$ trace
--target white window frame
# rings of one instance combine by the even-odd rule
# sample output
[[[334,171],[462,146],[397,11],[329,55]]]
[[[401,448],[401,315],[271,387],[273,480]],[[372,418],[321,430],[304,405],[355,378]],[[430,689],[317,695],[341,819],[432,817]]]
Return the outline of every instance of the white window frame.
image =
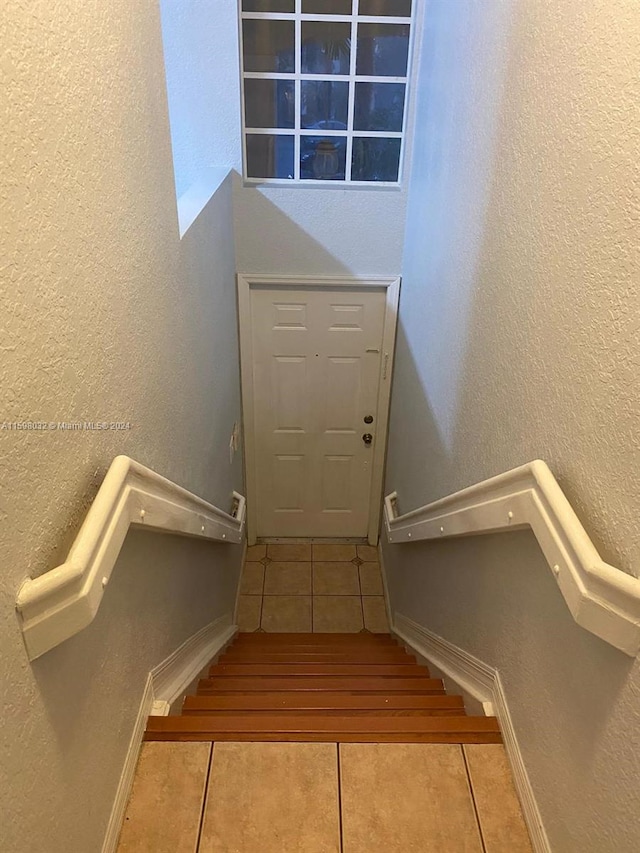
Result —
[[[418,0],[412,0],[410,17],[404,17],[359,15],[359,0],[353,0],[352,15],[302,14],[302,0],[295,0],[295,13],[242,12],[242,0],[238,0],[239,18],[243,179],[245,186],[267,185],[305,187],[375,189],[397,189],[402,187],[409,108],[411,68],[412,68]],[[296,45],[301,45],[301,25],[303,21],[318,22],[350,22],[351,28],[350,70],[349,75],[301,74],[301,51],[295,51],[295,71],[291,73],[265,72],[246,72],[244,68],[243,21],[248,19],[294,21]],[[404,24],[410,27],[406,77],[356,75],[357,44],[357,23]],[[245,79],[293,80],[295,91],[295,128],[252,128],[245,124]],[[405,87],[402,131],[366,131],[354,130],[355,98],[355,82],[402,83]],[[300,126],[301,104],[301,81],[349,82],[348,125],[346,130],[314,130]],[[351,181],[353,138],[397,138],[401,140],[398,174],[398,181]],[[294,178],[257,178],[247,176],[247,135],[282,135],[294,137]],[[302,136],[346,137],[345,180],[300,179],[300,153]]]

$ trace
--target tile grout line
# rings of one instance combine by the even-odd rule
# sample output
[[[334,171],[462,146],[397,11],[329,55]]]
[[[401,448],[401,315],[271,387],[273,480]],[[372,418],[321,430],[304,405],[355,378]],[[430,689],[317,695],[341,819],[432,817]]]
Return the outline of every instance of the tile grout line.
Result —
[[[340,745],[338,742],[336,745],[337,769],[338,804],[339,837],[339,847],[340,853],[343,853],[344,847],[343,828],[342,805],[342,794],[341,771],[340,749]]]
[[[263,575],[263,579],[261,596],[260,609],[260,616],[258,630],[264,630],[262,624],[263,613],[264,605],[264,599],[266,584],[267,571],[269,563],[264,562],[263,566],[264,570]],[[268,548],[265,548],[265,559],[267,558],[268,552]]]
[[[483,833],[482,826],[473,788],[473,785],[465,751],[464,744],[461,744],[460,747],[471,799],[479,835],[481,846],[483,853],[487,853],[487,849]]]
[[[358,579],[358,583],[360,594],[360,600],[362,619],[363,630],[368,630],[366,625],[363,599],[361,579],[360,570],[361,564],[355,566],[356,567]],[[357,554],[357,547],[356,549],[356,556]]]
[[[258,630],[263,629],[262,622],[263,615],[264,601],[264,591],[260,598],[260,613],[258,629],[255,630]]]
[[[366,625],[366,620],[363,594],[360,569],[361,565],[354,564],[358,580],[358,594],[348,593],[328,592],[323,595],[315,595],[313,586],[315,577],[315,561],[313,557],[313,545],[310,558],[292,561],[304,564],[309,563],[311,574],[310,606],[311,604],[310,623],[311,633],[315,633],[317,627],[315,623],[314,611],[315,598],[319,599],[336,596],[356,597],[360,600],[361,628],[354,633],[370,631]],[[265,599],[270,596],[266,590],[268,563],[264,567],[264,572],[260,604],[260,614],[258,631],[265,631],[263,624],[264,616]],[[306,597],[302,594],[282,592],[282,596]],[[267,544],[265,559],[269,562],[273,562],[273,558],[269,556],[269,544]],[[327,563],[344,562],[346,560],[328,560]],[[360,559],[358,553],[356,548],[356,560]],[[290,559],[282,562],[292,562]],[[343,543],[330,543],[334,545]],[[353,559],[349,562],[353,563]]]
[[[204,826],[206,808],[208,797],[209,786],[213,761],[214,743],[212,743],[211,746],[204,787],[203,796],[203,801],[199,821],[198,832],[195,849],[195,853],[199,852]]]

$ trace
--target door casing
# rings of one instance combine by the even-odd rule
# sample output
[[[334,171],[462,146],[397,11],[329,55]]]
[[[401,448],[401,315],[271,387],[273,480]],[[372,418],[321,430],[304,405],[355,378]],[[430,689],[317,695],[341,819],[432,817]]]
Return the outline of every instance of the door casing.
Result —
[[[373,459],[367,540],[370,544],[376,545],[378,541],[382,503],[382,495],[387,443],[390,398],[397,324],[398,306],[401,277],[343,277],[267,276],[238,274],[237,279],[242,402],[245,485],[247,500],[247,534],[249,546],[256,543],[256,465],[254,433],[253,366],[253,349],[251,327],[251,288],[255,286],[294,289],[302,287],[320,290],[339,287],[349,290],[377,287],[386,290],[386,304],[380,368],[378,404],[376,420],[377,434],[373,455]]]

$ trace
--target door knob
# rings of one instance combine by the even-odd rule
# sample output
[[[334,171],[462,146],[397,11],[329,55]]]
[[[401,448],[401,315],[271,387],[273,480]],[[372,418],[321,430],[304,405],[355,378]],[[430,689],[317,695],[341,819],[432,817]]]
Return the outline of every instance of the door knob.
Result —
[[[364,444],[368,446],[372,444],[373,438],[372,434],[368,433],[365,433],[362,437]]]

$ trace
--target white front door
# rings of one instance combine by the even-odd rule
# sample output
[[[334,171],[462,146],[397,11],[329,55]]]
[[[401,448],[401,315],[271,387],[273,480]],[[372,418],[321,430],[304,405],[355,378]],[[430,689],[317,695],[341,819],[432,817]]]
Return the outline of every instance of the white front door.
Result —
[[[249,292],[252,364],[243,366],[244,381],[251,380],[252,418],[245,426],[251,433],[255,494],[255,535],[259,537],[366,537],[369,529],[373,469],[377,442],[385,443],[387,394],[380,400],[387,296],[385,287],[304,287],[299,288],[266,286],[253,286]]]

